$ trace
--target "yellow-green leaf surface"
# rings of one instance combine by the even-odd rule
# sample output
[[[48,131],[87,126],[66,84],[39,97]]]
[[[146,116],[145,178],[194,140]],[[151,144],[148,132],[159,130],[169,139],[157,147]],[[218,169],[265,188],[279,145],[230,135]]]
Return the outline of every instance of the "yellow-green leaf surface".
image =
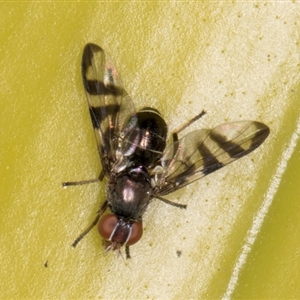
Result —
[[[32,2],[0,3],[1,53],[0,105],[1,109],[0,195],[1,252],[0,299],[185,299],[300,298],[300,174],[299,144],[300,124],[300,5],[298,1],[246,2],[168,2],[100,1],[96,2]],[[208,113],[190,129],[215,126],[228,121],[253,119],[266,123],[272,132],[263,145],[254,152],[221,170],[169,196],[170,200],[188,204],[187,210],[181,210],[156,200],[151,203],[144,217],[144,235],[140,242],[131,247],[132,260],[127,261],[111,253],[105,253],[95,228],[73,249],[70,244],[93,219],[96,211],[105,198],[105,184],[101,183],[63,189],[60,182],[97,178],[101,168],[80,74],[80,63],[83,47],[88,42],[99,44],[110,54],[122,76],[123,84],[138,108],[151,105],[161,111],[172,131],[204,109]]]

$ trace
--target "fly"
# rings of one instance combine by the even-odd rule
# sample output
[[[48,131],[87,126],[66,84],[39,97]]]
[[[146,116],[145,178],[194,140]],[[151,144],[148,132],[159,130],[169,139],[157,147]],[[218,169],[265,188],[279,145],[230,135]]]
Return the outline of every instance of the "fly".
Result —
[[[94,44],[90,43],[84,47],[81,66],[82,78],[98,148],[102,169],[98,179],[75,182],[64,182],[63,186],[77,185],[100,181],[107,177],[106,194],[107,198],[97,212],[94,220],[75,240],[71,246],[75,247],[88,232],[96,225],[100,234],[104,241],[106,252],[110,250],[117,250],[119,254],[121,247],[125,246],[126,257],[130,258],[129,246],[133,245],[141,239],[143,232],[142,218],[150,202],[154,199],[158,199],[168,204],[184,209],[187,205],[175,203],[164,197],[169,194],[217,170],[249,153],[262,144],[269,134],[270,130],[265,124],[255,121],[239,121],[223,124],[211,129],[202,129],[194,131],[180,138],[177,136],[180,132],[205,114],[204,110],[172,134],[173,142],[167,146],[168,126],[157,109],[146,107],[136,112],[133,102],[123,87],[119,74],[111,59],[102,48]],[[104,215],[107,209],[111,213]]]

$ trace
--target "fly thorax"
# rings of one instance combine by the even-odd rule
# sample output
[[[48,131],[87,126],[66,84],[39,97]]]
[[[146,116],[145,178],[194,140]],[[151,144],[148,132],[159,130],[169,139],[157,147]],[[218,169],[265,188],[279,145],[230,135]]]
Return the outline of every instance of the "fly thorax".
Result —
[[[121,216],[125,218],[137,219],[142,216],[146,209],[148,205],[151,198],[151,194],[150,193],[152,188],[151,186],[150,177],[146,169],[141,166],[136,167],[128,168],[122,172],[117,175],[116,179],[114,184],[110,185],[108,192],[108,199],[111,211],[117,215]]]

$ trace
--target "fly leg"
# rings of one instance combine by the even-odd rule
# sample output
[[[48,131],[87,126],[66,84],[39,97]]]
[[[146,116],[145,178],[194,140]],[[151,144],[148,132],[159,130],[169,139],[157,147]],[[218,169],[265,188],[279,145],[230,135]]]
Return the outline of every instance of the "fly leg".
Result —
[[[108,201],[105,201],[101,206],[99,210],[97,211],[95,219],[92,222],[75,240],[72,244],[72,245],[75,249],[76,246],[89,231],[97,224],[102,214],[104,213],[108,206]]]
[[[72,186],[88,184],[93,183],[95,183],[103,180],[104,176],[104,174],[103,170],[102,170],[98,178],[94,179],[80,181],[70,182],[62,182],[62,187]]]
[[[192,124],[198,120],[207,113],[203,110],[200,113],[190,120],[188,121],[179,128],[178,129],[174,131],[173,136],[173,141],[175,145],[178,140],[178,134]]]
[[[178,138],[178,134],[189,126],[196,121],[200,119],[200,118],[206,114],[206,113],[203,109],[200,113],[190,120],[184,124],[179,128],[173,132],[172,136],[173,140],[173,158],[176,157],[176,156],[179,146]],[[169,163],[172,164],[172,163],[173,162]]]
[[[92,222],[75,240],[72,244],[73,247],[75,248],[77,245],[82,239],[98,222],[102,214],[104,213],[108,206],[108,202],[106,200],[101,206],[99,210],[97,211],[95,219]],[[63,182],[62,185],[63,187],[72,186],[82,185],[92,183],[98,182],[103,180],[104,176],[104,174],[103,169],[97,179],[93,179],[81,181],[73,182]]]
[[[125,248],[126,259],[130,259],[131,258],[130,254],[130,250],[128,245],[126,245]]]
[[[160,196],[156,196],[158,195],[154,196],[156,198],[167,204],[174,206],[178,208],[185,209],[187,208],[187,205],[174,202],[171,201]]]

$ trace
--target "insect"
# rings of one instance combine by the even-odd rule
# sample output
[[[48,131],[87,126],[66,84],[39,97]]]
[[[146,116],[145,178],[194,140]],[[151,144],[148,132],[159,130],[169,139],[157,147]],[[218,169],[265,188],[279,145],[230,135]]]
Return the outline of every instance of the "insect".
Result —
[[[168,204],[185,209],[186,205],[175,203],[164,197],[169,194],[221,168],[254,150],[266,139],[270,131],[265,124],[254,121],[240,121],[222,124],[212,129],[202,129],[194,131],[180,138],[177,136],[180,132],[205,114],[204,110],[172,134],[173,142],[167,147],[167,125],[160,113],[156,109],[148,107],[136,111],[132,100],[124,89],[118,72],[113,62],[104,50],[95,44],[89,43],[84,47],[81,67],[83,84],[85,89],[91,118],[96,138],[102,169],[98,179],[75,182],[64,182],[62,186],[77,185],[100,181],[106,177],[107,181],[106,190],[106,199],[97,212],[94,220],[76,239],[72,245],[74,247],[96,224],[105,244],[106,251],[115,250],[119,253],[121,248],[125,246],[126,257],[130,258],[129,247],[139,241],[143,233],[142,217],[152,199],[158,199]],[[111,213],[103,215],[108,208]]]

